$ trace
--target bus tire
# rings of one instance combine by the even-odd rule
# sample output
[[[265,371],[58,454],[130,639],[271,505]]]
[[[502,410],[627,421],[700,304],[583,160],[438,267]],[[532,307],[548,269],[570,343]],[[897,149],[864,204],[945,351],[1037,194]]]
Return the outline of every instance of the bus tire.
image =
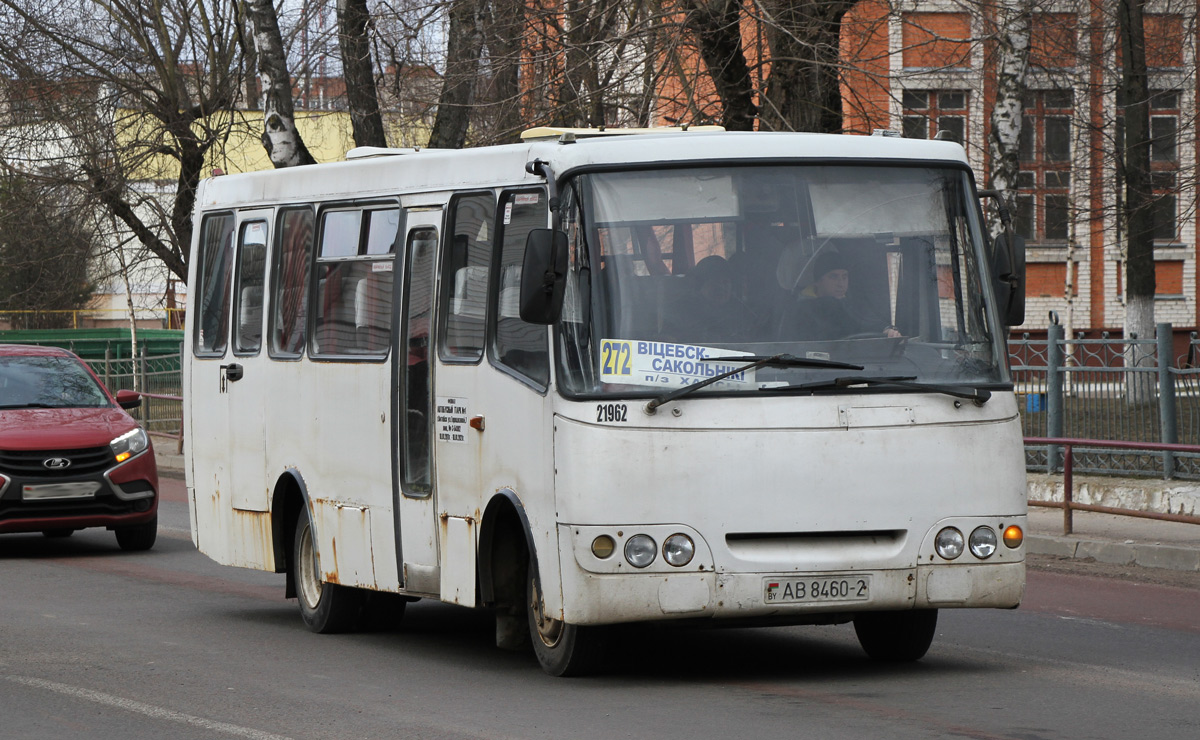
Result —
[[[853,621],[856,634],[862,647],[869,657],[875,660],[890,662],[911,662],[921,659],[927,652],[932,643],[937,623],[937,609],[919,609],[917,610],[865,612],[856,615]]]
[[[298,516],[293,544],[293,555],[292,564],[297,598],[302,619],[311,632],[326,634],[349,631],[356,626],[364,604],[364,592],[354,588],[323,582],[318,564],[318,554],[308,511],[304,507]]]
[[[536,657],[544,672],[552,676],[565,677],[585,675],[596,668],[600,656],[599,633],[597,628],[569,624],[546,616],[535,564],[531,563],[528,570],[527,585],[527,610],[530,637]]]
[[[156,541],[158,523],[156,514],[153,519],[142,524],[115,528],[114,531],[118,545],[123,551],[145,551],[151,549]]]

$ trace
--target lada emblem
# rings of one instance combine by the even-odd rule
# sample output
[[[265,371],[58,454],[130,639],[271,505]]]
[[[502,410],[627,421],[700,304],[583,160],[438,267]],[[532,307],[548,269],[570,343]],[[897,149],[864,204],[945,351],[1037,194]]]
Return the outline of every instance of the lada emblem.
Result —
[[[71,466],[71,460],[67,458],[63,458],[50,458],[43,461],[43,466],[48,469],[55,470],[61,470]]]

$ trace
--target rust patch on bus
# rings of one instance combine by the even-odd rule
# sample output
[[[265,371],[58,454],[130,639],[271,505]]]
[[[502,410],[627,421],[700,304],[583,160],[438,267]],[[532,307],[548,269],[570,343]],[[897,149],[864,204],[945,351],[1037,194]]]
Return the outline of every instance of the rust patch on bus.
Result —
[[[323,571],[323,580],[328,583],[338,584],[340,582],[336,568],[335,569]],[[337,540],[336,536],[331,539],[331,551],[332,556],[331,561],[336,564],[337,560]]]

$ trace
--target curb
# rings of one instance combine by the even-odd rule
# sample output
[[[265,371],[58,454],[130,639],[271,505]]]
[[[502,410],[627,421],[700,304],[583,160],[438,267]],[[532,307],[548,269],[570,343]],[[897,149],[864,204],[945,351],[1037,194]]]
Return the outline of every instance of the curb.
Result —
[[[1062,536],[1028,535],[1026,541],[1029,553],[1071,559],[1092,559],[1098,562],[1120,565],[1131,565],[1188,572],[1200,572],[1200,549],[1163,545],[1139,544],[1132,541],[1122,542],[1080,539]]]

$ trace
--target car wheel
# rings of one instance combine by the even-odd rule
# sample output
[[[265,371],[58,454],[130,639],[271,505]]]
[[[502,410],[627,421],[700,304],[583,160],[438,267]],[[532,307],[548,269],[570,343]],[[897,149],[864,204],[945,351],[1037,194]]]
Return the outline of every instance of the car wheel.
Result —
[[[924,656],[930,647],[936,630],[937,609],[922,609],[920,610],[865,612],[854,616],[854,627],[861,646],[871,659],[890,662],[910,662],[918,660]]]
[[[67,529],[55,529],[45,530],[42,532],[45,537],[50,538],[66,538],[71,536],[76,531],[72,529]]]
[[[550,675],[563,677],[584,675],[595,670],[598,665],[601,651],[601,635],[598,628],[573,625],[547,616],[535,564],[531,562],[528,569],[527,586],[527,611],[530,635],[535,654],[544,672]]]
[[[153,519],[143,524],[115,528],[115,533],[118,544],[123,551],[143,551],[151,549],[155,543],[157,534],[157,514]]]
[[[298,518],[295,532],[292,564],[295,587],[302,619],[311,631],[318,633],[335,633],[348,631],[354,628],[362,611],[366,593],[358,589],[324,582],[321,576],[320,561],[308,511],[304,508]]]

